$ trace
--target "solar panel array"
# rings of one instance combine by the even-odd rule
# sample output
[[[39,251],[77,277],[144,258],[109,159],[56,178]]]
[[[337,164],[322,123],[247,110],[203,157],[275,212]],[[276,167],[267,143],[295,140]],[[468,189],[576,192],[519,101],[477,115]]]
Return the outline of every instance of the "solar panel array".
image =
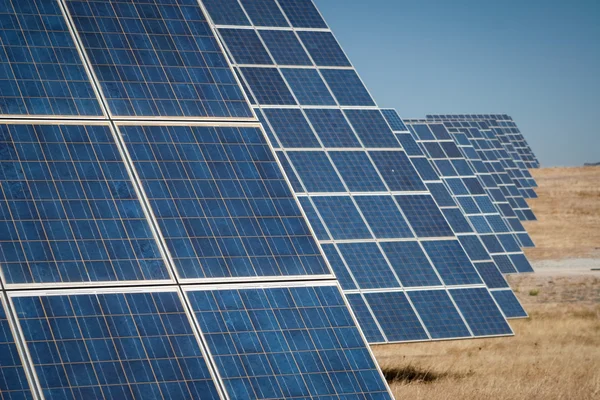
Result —
[[[0,319],[0,396],[4,399],[37,399],[126,398],[130,399],[255,398],[353,398],[388,399],[392,396],[362,333],[289,184],[201,6],[196,0],[98,1],[54,0],[8,1],[0,11],[2,51],[0,75],[0,189],[0,272],[2,284]],[[309,19],[300,3],[286,3],[288,18]],[[252,2],[255,15],[276,19],[262,8],[270,2]],[[257,74],[270,98],[277,89]],[[300,71],[293,75],[300,86],[311,80]],[[347,77],[334,76],[343,90]]]
[[[263,125],[306,215],[370,342],[395,342],[462,337],[503,335],[512,333],[483,280],[421,177],[326,24],[311,1],[215,1],[203,2],[253,106]],[[466,311],[468,304],[456,300],[459,287],[468,291],[466,298],[479,299],[488,306]],[[504,280],[489,255],[487,260],[499,279]],[[484,329],[476,328],[484,320],[497,321]]]
[[[499,186],[486,171],[483,161],[477,158],[476,152],[462,133],[450,133],[442,123],[423,120],[405,120],[413,136],[441,175],[449,191],[454,195],[462,210],[481,237],[487,248],[492,253],[508,256],[518,257],[520,262],[515,263],[516,270],[522,272],[531,272],[531,268],[524,258],[521,247],[530,247],[534,244]],[[479,175],[476,170],[482,171]]]
[[[477,158],[481,159],[485,166],[485,170],[491,173],[493,177],[521,221],[531,221],[536,219],[525,198],[533,197],[528,192],[533,191],[533,179],[525,178],[523,170],[527,171],[526,174],[530,174],[525,167],[519,168],[491,129],[486,121],[442,121],[451,133],[456,134],[462,133],[466,136],[469,143],[475,150]]]

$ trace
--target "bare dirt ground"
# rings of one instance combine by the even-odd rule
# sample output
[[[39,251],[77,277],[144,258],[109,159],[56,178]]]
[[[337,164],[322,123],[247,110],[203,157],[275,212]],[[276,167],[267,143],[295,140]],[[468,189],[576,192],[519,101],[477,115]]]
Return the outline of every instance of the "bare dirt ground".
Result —
[[[600,271],[591,271],[600,267],[600,168],[556,168],[533,171],[539,186],[538,190],[539,198],[530,202],[539,222],[528,223],[527,227],[538,247],[527,251],[528,256],[533,262],[536,274],[509,276],[509,281],[531,318],[510,321],[516,336],[504,338],[395,345],[375,346],[374,351],[397,399],[483,399],[515,400],[548,399],[600,399]]]

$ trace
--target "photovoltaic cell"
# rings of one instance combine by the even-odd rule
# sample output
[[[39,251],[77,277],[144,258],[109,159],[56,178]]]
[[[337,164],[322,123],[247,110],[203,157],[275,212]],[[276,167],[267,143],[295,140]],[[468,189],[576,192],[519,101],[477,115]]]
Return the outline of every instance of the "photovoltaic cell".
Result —
[[[336,98],[340,106],[373,106],[375,105],[370,95],[355,71],[351,70],[329,69],[322,69],[321,72],[326,82]]]
[[[329,240],[330,236],[318,215],[311,201],[308,197],[299,197],[298,199],[307,218],[310,223],[312,228],[316,235],[318,240]]]
[[[433,199],[430,195],[407,195],[403,196],[394,196],[407,219],[418,237],[434,237],[455,236]]]
[[[445,290],[430,290],[426,291],[421,291],[409,292],[410,299],[420,316],[432,339],[470,337],[471,334],[449,296]]]
[[[482,282],[469,258],[463,250],[458,241],[454,240],[448,240],[446,241],[428,241],[422,242],[425,251],[435,266],[446,285],[465,285],[482,283]]]
[[[171,399],[220,398],[185,309],[177,293],[164,291],[151,293],[109,293],[44,296],[30,294],[12,298],[32,362],[45,398],[56,399],[107,398],[140,399],[158,398]]]
[[[363,143],[365,147],[380,148],[399,148],[400,146],[386,122],[377,110],[346,110],[345,114],[352,125],[355,131]],[[340,72],[347,72],[343,70],[336,70]]]
[[[337,279],[344,290],[349,290],[358,289],[353,279],[339,253],[334,244],[322,244],[322,248],[335,274]]]
[[[312,197],[315,206],[332,236],[334,240],[373,238],[359,213],[351,197],[343,196],[337,196],[335,197]]]
[[[380,172],[391,191],[400,191],[404,192],[415,191],[425,191],[426,188],[423,182],[419,177],[405,153],[401,151],[370,151],[369,154],[375,164]]]
[[[106,1],[102,3],[77,0],[67,0],[66,3],[113,116],[253,117],[249,107],[199,5],[196,0],[155,0],[151,2],[124,3],[116,0]]]
[[[367,301],[389,341],[406,341],[427,340],[428,336],[404,293],[400,292],[389,292],[385,293],[369,293],[364,295]],[[395,306],[390,307],[391,303]]]
[[[0,254],[3,272],[7,284],[117,282],[171,279],[148,221],[109,127],[104,125],[35,125],[13,124],[0,126],[0,148],[2,191],[0,202]]]
[[[501,288],[505,288],[509,287],[509,286],[503,275],[500,272],[495,263],[491,262],[484,262],[480,263],[474,263],[475,267],[485,283],[488,288],[492,289]]]
[[[380,373],[361,336],[338,288],[334,286],[311,286],[282,288],[271,287],[230,290],[188,290],[187,295],[229,396],[233,399],[252,398],[308,398],[323,399],[332,397],[391,399]]]
[[[249,67],[240,69],[245,79],[257,102],[262,104],[281,105],[295,105],[296,101],[276,68],[251,68]]]
[[[391,288],[400,287],[400,285],[386,260],[383,256],[377,244],[375,243],[339,243],[338,247],[358,285],[360,289],[368,289]]]
[[[8,321],[3,296],[0,300],[0,395],[2,399],[9,400],[28,400],[33,399],[21,358],[19,354],[15,340]]]
[[[205,6],[213,22],[218,25],[249,25],[249,22],[243,10],[237,0],[202,0],[203,5]]]
[[[347,152],[336,151],[328,153],[336,168],[342,177],[348,188],[351,192],[366,192],[387,191],[386,187],[370,160],[366,152],[347,151]]]
[[[268,65],[273,64],[271,58],[267,52],[258,35],[254,30],[242,29],[220,29],[219,32],[225,43],[234,61],[238,64],[261,64]]]
[[[340,110],[332,109],[306,109],[305,112],[311,124],[321,140],[325,147],[360,147],[360,143],[349,124]]]
[[[293,31],[273,30],[261,30],[259,32],[273,58],[278,65],[291,65],[312,66],[313,64],[307,54],[295,33]]]
[[[342,182],[338,176],[326,153],[322,152],[314,152],[301,151],[297,152],[288,152],[287,154],[299,177],[308,192],[345,192],[346,190]]]
[[[382,109],[381,111],[382,113],[394,132],[405,132],[403,131],[409,132],[406,126],[396,111],[391,109]],[[410,135],[407,136],[411,137]]]
[[[281,145],[285,148],[316,148],[321,146],[306,120],[301,110],[297,109],[282,109],[271,108],[262,110],[276,133]]]
[[[328,28],[325,22],[311,0],[278,0],[278,2],[281,7],[294,28]]]
[[[493,291],[492,294],[494,298],[507,318],[523,318],[528,316],[516,297],[512,290],[504,290],[502,291]]]
[[[285,180],[260,130],[256,128],[189,126],[139,126],[127,125],[120,128],[171,255],[181,278],[187,279],[328,274],[326,265]]]
[[[488,291],[483,288],[472,288],[470,289],[453,289],[449,291],[458,308],[461,312],[475,336],[482,336],[503,335],[510,334],[512,331],[509,325],[502,317],[500,311]]]
[[[441,281],[436,273],[427,257],[418,242],[385,242],[380,244],[383,249],[386,256],[404,287],[415,287],[436,286],[441,285]]]
[[[304,32],[300,31],[298,34],[312,58],[315,62],[317,66],[352,66],[343,51],[333,36],[332,32],[316,32],[312,31]]]
[[[361,294],[356,293],[354,294],[346,294],[346,297],[351,306],[351,307],[366,338],[369,343],[379,343],[386,342],[366,303]]]
[[[387,238],[391,239],[396,238],[410,238],[414,237],[409,226],[399,210],[392,197],[388,196],[356,196],[354,199],[376,238],[383,239]]]
[[[316,70],[308,69],[297,69],[287,68],[281,70],[287,82],[291,88],[299,104],[304,105],[335,105],[335,101]]]
[[[64,116],[102,116],[102,110],[68,27],[58,3],[54,1],[35,0],[3,1],[0,13],[0,43],[2,47],[0,51],[0,114],[11,115]]]
[[[243,7],[255,26],[285,27],[289,26],[283,14],[274,0],[240,0]]]

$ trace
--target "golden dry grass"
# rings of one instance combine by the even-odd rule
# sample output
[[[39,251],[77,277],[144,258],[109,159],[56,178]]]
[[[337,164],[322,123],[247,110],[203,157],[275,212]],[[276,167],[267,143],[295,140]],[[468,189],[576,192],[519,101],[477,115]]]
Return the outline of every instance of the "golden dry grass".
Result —
[[[518,294],[531,315],[529,319],[510,321],[516,337],[460,341],[374,346],[375,355],[390,379],[397,375],[396,381],[391,381],[391,387],[397,399],[425,399],[429,400],[446,399],[497,399],[501,400],[536,399],[554,400],[565,399],[600,399],[600,303],[578,302],[574,303],[569,300],[586,294],[592,285],[582,286],[579,281],[571,282],[566,278],[561,281],[561,290],[552,295],[552,289],[559,286],[543,285],[539,290],[555,302],[540,302],[538,296],[530,296],[527,291]]]
[[[546,168],[531,171],[539,186],[536,190],[539,198],[528,200],[539,221],[525,223],[525,227],[536,243],[536,248],[525,250],[529,260],[553,260],[571,258],[600,257],[600,167],[580,167],[578,168]]]

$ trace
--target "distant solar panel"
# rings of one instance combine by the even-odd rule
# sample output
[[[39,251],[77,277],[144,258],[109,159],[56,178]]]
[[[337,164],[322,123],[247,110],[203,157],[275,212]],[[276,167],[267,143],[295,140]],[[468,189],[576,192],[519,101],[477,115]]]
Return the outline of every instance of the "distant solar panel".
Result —
[[[347,294],[363,293],[364,297],[354,297],[353,304],[360,308],[360,320],[366,322],[370,340],[402,341],[402,335],[387,334],[392,324],[383,325],[375,313],[367,294],[378,292],[403,291],[401,280],[405,279],[408,285],[442,286],[443,282],[421,243],[427,239],[452,240],[461,248],[450,225],[432,197],[420,174],[436,174],[423,155],[416,164],[408,156],[401,143],[395,138],[391,128],[323,21],[310,0],[277,2],[291,26],[254,24],[236,19],[228,22],[222,17],[228,13],[221,9],[208,12],[242,80],[256,100],[255,111],[265,116],[264,121],[272,130],[272,143],[308,218]],[[277,64],[245,64],[238,61],[238,57],[252,51],[254,41],[240,42],[230,30],[246,30],[254,26]],[[405,243],[411,243],[416,271],[402,265],[403,260],[399,253]],[[478,278],[468,285],[484,288],[485,284],[463,249],[465,265]],[[459,218],[454,215],[453,224],[460,224]],[[290,52],[281,44],[290,43]],[[421,332],[426,331],[417,317]],[[420,340],[431,340],[426,333]],[[245,11],[245,2],[237,4]],[[455,262],[448,269],[458,268]],[[389,303],[390,308],[402,306]],[[494,262],[488,255],[487,262]]]

